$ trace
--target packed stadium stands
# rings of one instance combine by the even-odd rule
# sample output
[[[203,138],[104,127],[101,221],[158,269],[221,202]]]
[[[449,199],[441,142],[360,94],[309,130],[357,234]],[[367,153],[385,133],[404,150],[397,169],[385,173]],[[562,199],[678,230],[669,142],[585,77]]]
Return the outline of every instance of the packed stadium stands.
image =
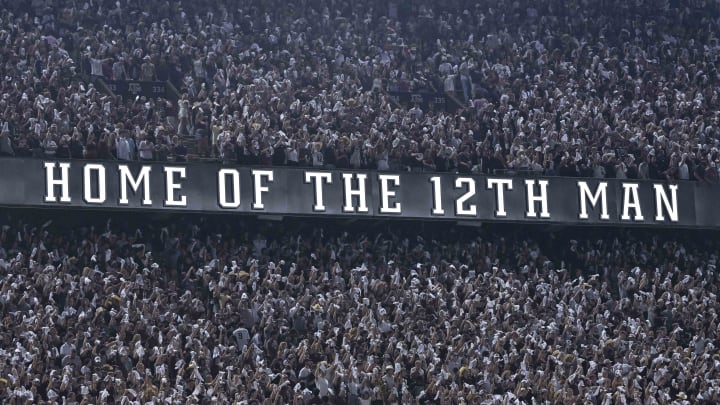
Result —
[[[401,222],[375,222],[354,228],[337,221],[265,222],[247,218],[189,216],[171,221],[153,215],[85,213],[60,218],[52,210],[29,217],[28,211],[13,211],[2,220],[0,259],[0,310],[2,314],[0,398],[71,403],[146,403],[150,401],[204,403],[495,403],[538,402],[563,403],[682,403],[716,403],[720,397],[717,313],[719,277],[716,268],[720,247],[714,233],[691,231],[679,238],[676,232],[596,230],[589,239],[585,229],[547,232],[504,224],[480,230],[429,223],[419,227]]]
[[[1,1],[2,84],[0,153],[4,155],[125,160],[211,159],[250,165],[296,165],[474,173],[542,173],[548,175],[718,181],[718,40],[713,29],[720,14],[717,2],[637,1],[516,1],[507,7],[466,1],[362,2],[311,0],[295,2],[261,1],[21,1]],[[111,90],[125,80],[138,80],[136,90],[117,94]],[[140,83],[157,83],[146,95]]]
[[[0,403],[97,404],[104,403],[365,404],[531,404],[720,403],[717,259],[720,249],[716,230],[581,228],[498,224],[459,228],[454,222],[287,218],[273,221],[246,216],[0,208]],[[0,0],[0,157],[137,161],[219,161],[226,165],[273,166],[636,179],[719,183],[720,138],[718,73],[720,2],[695,0],[444,1],[250,0]]]

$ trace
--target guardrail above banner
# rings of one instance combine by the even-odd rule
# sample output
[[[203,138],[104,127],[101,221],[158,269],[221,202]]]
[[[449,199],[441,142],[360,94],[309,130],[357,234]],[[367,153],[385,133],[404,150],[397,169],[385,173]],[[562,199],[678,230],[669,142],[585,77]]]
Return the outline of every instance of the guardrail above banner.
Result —
[[[216,164],[172,164],[106,161],[69,161],[18,159],[0,159],[0,206],[101,208],[106,209],[144,209],[203,212],[228,212],[285,215],[323,215],[525,222],[529,223],[635,225],[720,228],[717,203],[720,199],[720,187],[688,182],[674,184],[606,179],[492,177],[433,173],[401,173],[343,170],[322,170],[280,167],[235,167]]]

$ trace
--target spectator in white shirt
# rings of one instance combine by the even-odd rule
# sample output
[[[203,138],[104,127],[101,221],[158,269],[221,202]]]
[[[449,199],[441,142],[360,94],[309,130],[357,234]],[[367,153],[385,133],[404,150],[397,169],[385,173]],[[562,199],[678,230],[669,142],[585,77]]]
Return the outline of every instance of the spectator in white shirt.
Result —
[[[688,158],[687,153],[684,153],[680,162],[679,163],[678,172],[678,176],[679,180],[689,180],[690,177],[689,170],[686,160],[687,161]]]
[[[120,160],[126,160],[124,161],[132,160],[131,158],[128,140],[125,135],[121,133],[116,140],[116,148],[117,158]]]
[[[144,136],[141,136],[141,140],[139,144],[139,159],[141,160],[148,161],[153,159],[153,155],[154,147],[153,143]]]

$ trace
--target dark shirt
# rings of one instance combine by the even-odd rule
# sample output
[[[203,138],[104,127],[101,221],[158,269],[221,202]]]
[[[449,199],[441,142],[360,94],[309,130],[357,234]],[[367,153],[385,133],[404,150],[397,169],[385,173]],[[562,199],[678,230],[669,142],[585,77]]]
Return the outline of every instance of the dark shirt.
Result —
[[[283,146],[277,146],[279,147],[275,148],[272,156],[272,164],[275,166],[281,166],[285,164],[286,152],[286,148]]]
[[[58,147],[56,151],[56,157],[62,159],[66,159],[70,158],[70,150],[68,144],[64,143],[61,143]]]
[[[186,161],[187,149],[184,145],[180,144],[182,145],[176,145],[174,148],[173,155],[174,153],[175,159],[174,160],[178,162],[184,162]]]
[[[81,143],[79,141],[75,140],[71,140],[69,148],[70,150],[70,157],[74,159],[79,159],[83,158],[83,147]]]

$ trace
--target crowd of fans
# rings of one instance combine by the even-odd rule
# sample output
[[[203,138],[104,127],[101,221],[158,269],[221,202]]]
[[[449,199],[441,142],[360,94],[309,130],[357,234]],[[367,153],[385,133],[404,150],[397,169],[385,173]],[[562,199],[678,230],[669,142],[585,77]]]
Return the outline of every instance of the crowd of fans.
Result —
[[[715,31],[720,15],[720,6],[714,1],[634,0],[515,1],[505,5],[457,0],[404,2],[328,0],[276,1],[197,0],[175,2],[156,0],[21,1],[3,0],[0,18],[0,155],[96,159],[151,160],[214,158],[229,164],[294,165],[472,173],[521,172],[568,176],[718,181],[720,132],[717,64],[720,47]],[[171,82],[180,94],[179,99],[112,96],[103,91],[97,79]],[[399,105],[389,95],[388,91],[447,92],[461,107],[455,112]]]
[[[590,237],[576,230],[538,231],[536,238],[528,238],[528,230],[505,225],[495,228],[448,228],[442,224],[409,225],[403,222],[370,222],[356,229],[334,222],[290,220],[267,222],[244,218],[190,216],[172,221],[154,216],[89,214],[64,216],[10,210],[3,216],[0,238],[0,400],[5,403],[119,404],[168,403],[303,404],[445,403],[450,404],[516,403],[619,404],[717,403],[720,399],[717,259],[720,251],[717,239],[702,231],[670,232],[599,230]]]
[[[718,239],[716,233],[696,230],[679,232],[555,230],[504,227],[465,228],[401,222],[279,221],[190,215],[171,219],[145,215],[64,214],[3,210],[0,230],[0,402],[66,404],[118,403],[357,404],[396,403],[488,404],[493,403],[720,403]],[[720,104],[718,72],[720,3],[711,1],[639,0],[519,0],[500,4],[464,1],[232,0],[0,0],[0,156],[151,161],[211,159],[233,164],[476,173],[535,173],[547,175],[719,182]],[[113,94],[105,84],[130,80],[165,83],[171,90],[162,98]],[[394,92],[445,93],[458,109],[398,104]]]

